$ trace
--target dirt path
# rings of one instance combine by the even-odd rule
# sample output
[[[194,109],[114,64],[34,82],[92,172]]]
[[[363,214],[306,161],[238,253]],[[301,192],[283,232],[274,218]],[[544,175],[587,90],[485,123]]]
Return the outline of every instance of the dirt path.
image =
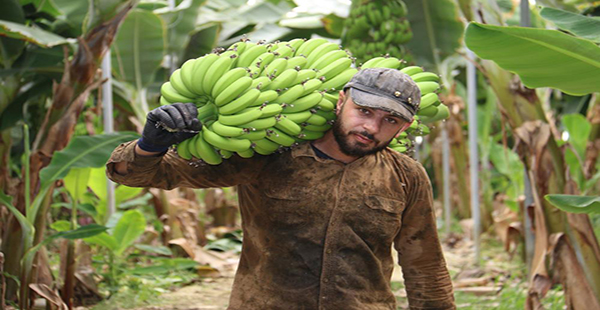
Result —
[[[508,256],[501,249],[496,253],[483,255],[484,266],[476,267],[473,260],[473,250],[472,243],[465,239],[448,239],[443,245],[448,268],[456,284],[463,285],[465,281],[478,280],[475,284],[465,288],[457,288],[458,291],[470,290],[474,287],[480,291],[473,294],[495,295],[495,290],[490,283],[494,281],[504,268],[510,267],[501,265],[497,262],[508,262]],[[161,295],[160,302],[149,307],[140,308],[136,310],[226,310],[233,280],[233,272],[224,277],[204,279],[192,285]],[[400,267],[396,268],[392,277],[392,282],[396,282],[397,289],[393,292],[397,295],[399,309],[407,309],[406,294],[400,283],[403,283]],[[493,259],[486,259],[494,255]]]

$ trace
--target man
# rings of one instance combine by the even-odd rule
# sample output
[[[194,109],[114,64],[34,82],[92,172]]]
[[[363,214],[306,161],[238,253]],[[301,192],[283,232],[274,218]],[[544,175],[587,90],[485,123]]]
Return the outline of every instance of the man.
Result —
[[[338,118],[333,128],[321,139],[304,144],[282,153],[245,159],[234,156],[219,165],[195,167],[165,148],[191,135],[184,132],[172,133],[156,127],[156,122],[160,121],[173,128],[199,129],[192,104],[158,108],[150,113],[141,141],[121,145],[114,152],[107,166],[110,179],[127,185],[170,189],[179,186],[200,188],[237,186],[243,227],[243,248],[228,309],[235,310],[307,309],[352,309],[363,310],[396,309],[396,301],[390,287],[390,279],[393,269],[392,246],[399,252],[399,263],[402,267],[410,309],[455,309],[451,283],[437,234],[429,180],[422,166],[410,158],[386,147],[390,140],[409,126],[418,107],[421,92],[410,77],[396,70],[376,68],[359,71],[340,93],[337,109]]]

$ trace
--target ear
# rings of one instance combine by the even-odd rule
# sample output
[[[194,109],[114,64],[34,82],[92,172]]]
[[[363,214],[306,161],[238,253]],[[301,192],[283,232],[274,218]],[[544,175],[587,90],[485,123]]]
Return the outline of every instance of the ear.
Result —
[[[344,91],[342,90],[340,90],[339,93],[338,100],[336,104],[336,114],[340,114],[339,113],[344,104],[346,100],[345,99],[346,96]]]

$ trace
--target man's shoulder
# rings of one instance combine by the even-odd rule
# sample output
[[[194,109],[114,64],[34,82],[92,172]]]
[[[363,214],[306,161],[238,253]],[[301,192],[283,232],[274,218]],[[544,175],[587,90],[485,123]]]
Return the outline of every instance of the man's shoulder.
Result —
[[[419,173],[425,169],[422,164],[413,158],[403,153],[401,153],[388,147],[381,151],[384,155],[386,157],[393,161],[395,165],[399,166],[404,172],[411,173]]]

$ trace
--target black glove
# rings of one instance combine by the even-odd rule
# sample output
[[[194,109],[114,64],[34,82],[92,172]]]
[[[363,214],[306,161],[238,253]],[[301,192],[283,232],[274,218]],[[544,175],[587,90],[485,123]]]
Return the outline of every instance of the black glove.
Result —
[[[142,150],[150,152],[165,152],[171,145],[179,143],[196,135],[202,128],[202,124],[197,118],[198,113],[195,104],[191,103],[173,103],[175,104],[162,106],[153,110],[148,113],[146,123],[142,134],[142,138],[138,140],[138,145]]]

